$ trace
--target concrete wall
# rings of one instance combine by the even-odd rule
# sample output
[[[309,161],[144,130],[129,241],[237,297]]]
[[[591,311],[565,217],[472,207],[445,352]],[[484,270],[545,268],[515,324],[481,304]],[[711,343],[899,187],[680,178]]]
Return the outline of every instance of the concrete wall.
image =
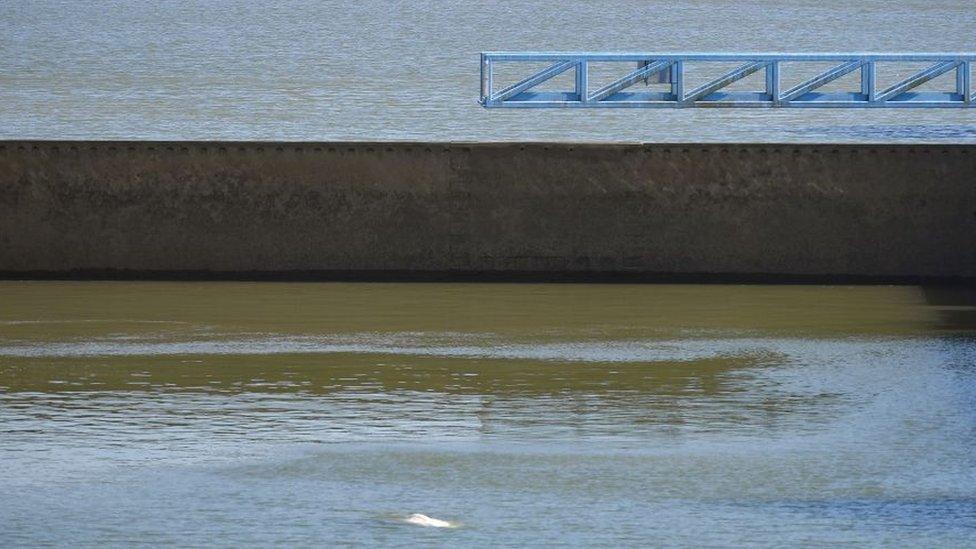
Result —
[[[796,275],[825,279],[848,276],[884,279],[976,277],[976,146],[564,144],[31,142],[0,142],[0,274],[7,276],[81,275],[160,276],[300,272],[312,277],[408,277],[439,273],[515,276],[533,273],[544,278],[596,273],[741,275]]]

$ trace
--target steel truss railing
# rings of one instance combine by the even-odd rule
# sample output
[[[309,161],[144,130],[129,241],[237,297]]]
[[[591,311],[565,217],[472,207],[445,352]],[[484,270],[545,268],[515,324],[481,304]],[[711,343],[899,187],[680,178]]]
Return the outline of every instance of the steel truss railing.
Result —
[[[973,107],[972,65],[976,60],[976,53],[928,53],[906,54],[855,53],[780,54],[742,53],[591,53],[487,52],[481,54],[481,104],[487,108],[619,107],[670,108],[708,107],[739,107],[930,108]],[[532,63],[547,62],[550,66],[496,92],[493,82],[497,63]],[[690,63],[738,62],[740,67],[692,89],[686,89],[687,68]],[[917,64],[923,62],[930,64],[927,68],[882,89],[877,86],[877,64]],[[819,63],[834,62],[834,67],[787,89],[781,87],[782,69],[803,63]],[[628,63],[631,69],[595,91],[589,87],[590,63]],[[575,89],[564,91],[538,91],[538,85],[569,71],[575,71]],[[830,92],[822,90],[823,86],[855,71],[860,71],[860,89],[846,92]],[[729,91],[724,88],[758,71],[765,72],[765,87],[759,91]],[[943,91],[919,91],[918,86],[949,72],[955,72],[955,89]],[[671,84],[666,91],[633,90],[634,84],[651,82]]]

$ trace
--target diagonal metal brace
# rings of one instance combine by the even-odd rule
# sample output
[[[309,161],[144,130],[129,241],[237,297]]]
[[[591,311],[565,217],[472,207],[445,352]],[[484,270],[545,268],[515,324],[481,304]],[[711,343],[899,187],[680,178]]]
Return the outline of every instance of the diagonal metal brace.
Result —
[[[886,101],[895,98],[903,93],[958,67],[963,62],[959,61],[945,61],[936,64],[929,68],[895,84],[877,95],[877,101]]]
[[[504,89],[491,96],[490,100],[495,101],[501,101],[506,100],[550,79],[576,66],[577,61],[566,61],[559,62],[530,77]]]
[[[717,79],[703,85],[691,91],[681,100],[688,102],[695,101],[731,84],[736,81],[746,77],[766,67],[771,62],[767,61],[749,63]]]
[[[669,68],[673,63],[673,61],[657,61],[637,69],[599,89],[587,98],[588,101],[600,101],[652,75]]]
[[[790,101],[839,78],[860,68],[864,65],[864,61],[852,61],[840,65],[830,70],[796,86],[785,92],[780,99],[783,101]]]

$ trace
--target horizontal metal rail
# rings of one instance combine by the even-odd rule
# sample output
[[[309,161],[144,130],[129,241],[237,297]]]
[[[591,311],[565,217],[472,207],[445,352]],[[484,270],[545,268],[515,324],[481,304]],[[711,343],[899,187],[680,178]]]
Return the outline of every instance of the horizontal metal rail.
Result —
[[[976,61],[976,53],[797,53],[639,53],[486,52],[481,54],[481,104],[487,108],[619,107],[668,108],[709,107],[876,108],[963,108],[976,106],[973,100],[972,66]],[[499,91],[494,90],[495,68],[500,63],[525,64],[549,63],[548,68],[534,70],[519,81]],[[688,66],[695,63],[737,63],[739,67],[687,91]],[[930,64],[920,72],[913,66],[913,74],[882,90],[877,87],[878,63],[894,66],[922,63]],[[784,72],[803,63],[826,63],[836,65],[786,90],[780,88]],[[617,77],[594,91],[590,91],[591,63],[622,63],[626,65]],[[562,91],[539,91],[538,85],[568,71],[575,71],[574,89]],[[845,91],[823,91],[824,86],[855,71],[860,71],[860,89]],[[765,73],[765,83],[760,91],[727,91],[729,86],[759,71]],[[955,85],[949,90],[917,90],[920,86],[948,72],[955,72]],[[640,82],[651,84],[670,84],[663,90],[632,90]]]

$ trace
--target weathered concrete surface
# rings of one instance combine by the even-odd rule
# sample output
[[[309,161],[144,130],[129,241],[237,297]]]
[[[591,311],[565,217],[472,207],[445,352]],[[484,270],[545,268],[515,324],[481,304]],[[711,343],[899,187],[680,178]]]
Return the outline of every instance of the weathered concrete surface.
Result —
[[[601,273],[673,274],[903,278],[976,278],[976,147],[939,145],[685,145],[336,143],[6,142],[0,142],[0,273],[6,276],[80,275],[122,271],[124,275],[301,272],[328,277],[393,273],[405,277],[434,273],[571,275]]]

